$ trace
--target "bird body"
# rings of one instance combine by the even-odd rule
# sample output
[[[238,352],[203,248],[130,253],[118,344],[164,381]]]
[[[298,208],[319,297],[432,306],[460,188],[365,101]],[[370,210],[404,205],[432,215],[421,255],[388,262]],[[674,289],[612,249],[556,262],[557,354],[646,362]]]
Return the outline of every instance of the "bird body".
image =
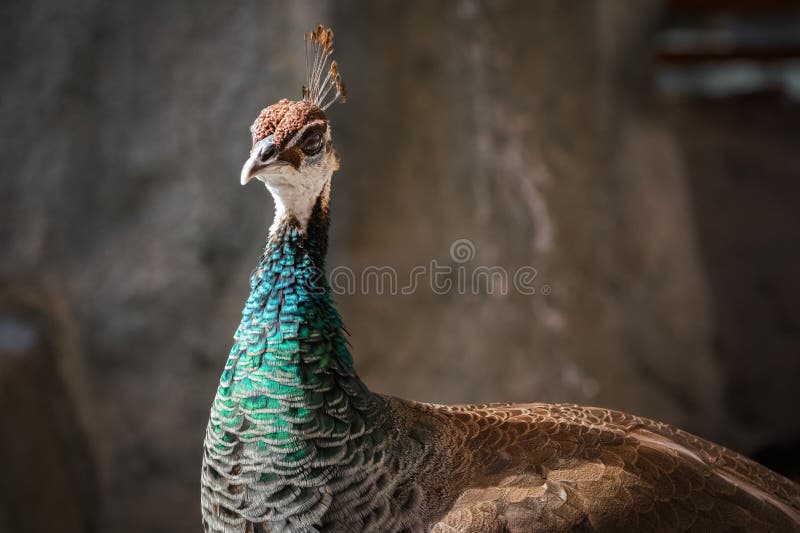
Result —
[[[620,531],[800,531],[800,490],[797,485],[737,453],[661,423],[610,410],[570,405],[518,404],[443,406],[417,403],[372,393],[357,376],[338,312],[334,308],[324,269],[329,221],[330,177],[339,166],[324,108],[345,94],[334,62],[327,76],[322,75],[332,48],[332,33],[320,27],[308,37],[314,50],[303,101],[281,101],[263,110],[253,126],[253,148],[240,176],[243,184],[255,177],[264,183],[276,201],[276,214],[264,253],[250,279],[250,291],[212,407],[204,445],[201,504],[205,531],[215,533],[268,532],[449,532]],[[326,87],[336,89],[334,99],[325,103]]]

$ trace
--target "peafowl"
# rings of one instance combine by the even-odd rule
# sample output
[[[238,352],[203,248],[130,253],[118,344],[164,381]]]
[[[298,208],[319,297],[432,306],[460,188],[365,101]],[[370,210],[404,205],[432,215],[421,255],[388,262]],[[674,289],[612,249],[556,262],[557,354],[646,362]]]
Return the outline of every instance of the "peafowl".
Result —
[[[372,393],[358,377],[324,273],[328,229],[331,175],[340,167],[325,109],[346,96],[332,52],[333,32],[320,26],[306,36],[307,76],[301,101],[282,100],[262,110],[251,128],[253,147],[240,175],[242,185],[255,178],[263,182],[275,200],[275,215],[264,253],[250,279],[250,293],[213,401],[205,438],[201,482],[203,526],[207,532],[396,532],[527,533],[537,531],[800,531],[800,491],[795,483],[734,452],[663,423],[601,408],[549,404],[429,405]]]

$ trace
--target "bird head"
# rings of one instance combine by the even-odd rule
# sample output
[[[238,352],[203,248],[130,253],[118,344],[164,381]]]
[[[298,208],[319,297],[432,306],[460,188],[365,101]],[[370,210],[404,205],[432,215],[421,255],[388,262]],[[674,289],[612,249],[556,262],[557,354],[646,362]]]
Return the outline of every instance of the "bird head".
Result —
[[[307,64],[306,83],[303,87],[303,98],[298,101],[282,100],[263,109],[251,127],[252,143],[250,154],[241,171],[242,186],[254,178],[263,182],[273,195],[276,203],[276,222],[288,212],[304,225],[314,205],[321,194],[326,194],[332,173],[339,168],[339,159],[332,143],[330,124],[324,111],[334,103],[345,101],[346,92],[335,61],[328,62],[333,50],[333,32],[320,25],[312,32],[305,35]]]
[[[316,175],[329,175],[338,168],[338,158],[331,142],[331,133],[328,119],[321,108],[304,100],[294,101],[284,99],[262,110],[251,128],[253,142],[250,155],[242,170],[241,179],[242,186],[255,177],[267,185],[293,187]]]

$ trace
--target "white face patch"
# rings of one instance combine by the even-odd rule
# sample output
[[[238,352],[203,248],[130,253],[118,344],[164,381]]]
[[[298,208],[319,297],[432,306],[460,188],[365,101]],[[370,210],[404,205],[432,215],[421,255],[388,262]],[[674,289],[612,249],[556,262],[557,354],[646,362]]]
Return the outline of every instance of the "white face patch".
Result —
[[[275,232],[281,221],[287,216],[293,216],[300,223],[302,230],[306,231],[309,219],[316,203],[321,194],[328,194],[331,177],[334,171],[338,169],[338,160],[332,149],[328,148],[331,139],[330,130],[327,129],[324,136],[326,147],[317,155],[304,157],[298,170],[289,164],[281,164],[263,169],[265,173],[254,175],[263,182],[272,195],[275,203],[275,218],[270,230],[271,234]],[[300,140],[307,129],[324,121],[314,121],[304,126],[292,139],[287,146],[291,146]]]

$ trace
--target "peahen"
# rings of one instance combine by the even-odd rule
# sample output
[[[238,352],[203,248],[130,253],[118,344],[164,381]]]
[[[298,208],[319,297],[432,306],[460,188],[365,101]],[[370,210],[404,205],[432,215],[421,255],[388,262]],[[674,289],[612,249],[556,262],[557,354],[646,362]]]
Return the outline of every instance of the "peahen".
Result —
[[[603,531],[800,531],[800,491],[797,485],[741,455],[662,423],[606,409],[570,405],[518,404],[440,406],[418,403],[371,393],[357,376],[323,270],[328,240],[330,178],[339,165],[325,109],[346,96],[332,53],[332,31],[321,26],[306,36],[312,50],[301,101],[282,100],[262,110],[252,127],[253,147],[241,174],[242,185],[257,177],[275,198],[276,210],[264,253],[250,280],[250,292],[212,407],[205,439],[202,472],[202,521],[207,532],[507,532],[594,530]]]

